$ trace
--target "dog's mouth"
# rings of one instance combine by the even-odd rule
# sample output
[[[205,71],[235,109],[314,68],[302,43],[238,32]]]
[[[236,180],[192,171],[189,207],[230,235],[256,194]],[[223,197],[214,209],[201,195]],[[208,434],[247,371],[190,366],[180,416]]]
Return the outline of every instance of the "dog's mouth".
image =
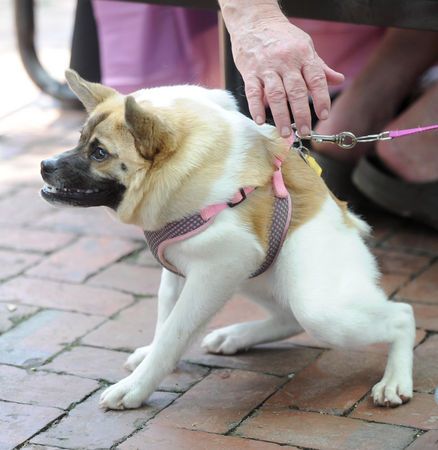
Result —
[[[125,187],[118,183],[114,182],[105,184],[102,189],[98,188],[84,188],[68,187],[64,185],[55,186],[46,182],[40,192],[43,198],[50,203],[57,205],[66,205],[82,207],[107,206],[116,209],[122,198]]]
[[[103,191],[100,189],[83,189],[77,188],[57,187],[46,183],[41,190],[42,195],[50,197],[54,197],[75,198],[81,197],[85,195],[97,194]]]

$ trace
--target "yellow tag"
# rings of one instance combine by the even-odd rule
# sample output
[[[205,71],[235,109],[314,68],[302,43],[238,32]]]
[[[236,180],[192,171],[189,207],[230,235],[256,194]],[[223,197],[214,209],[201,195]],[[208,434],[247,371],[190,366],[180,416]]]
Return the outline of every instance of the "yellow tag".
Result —
[[[322,170],[322,169],[317,162],[312,156],[307,154],[308,155],[305,155],[306,160],[309,166],[316,172],[318,176],[321,176]]]

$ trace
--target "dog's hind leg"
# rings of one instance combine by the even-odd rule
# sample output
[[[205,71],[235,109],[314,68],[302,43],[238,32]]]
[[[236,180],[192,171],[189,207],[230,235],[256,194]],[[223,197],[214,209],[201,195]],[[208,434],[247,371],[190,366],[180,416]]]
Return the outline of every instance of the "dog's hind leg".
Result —
[[[160,330],[170,314],[180,294],[184,284],[184,279],[163,268],[158,295],[158,312],[156,325],[153,342],[157,339],[158,334]],[[152,344],[142,347],[137,348],[127,359],[124,366],[127,370],[132,371],[139,365],[151,350],[153,343]]]
[[[385,406],[397,406],[409,400],[413,394],[412,377],[413,351],[415,336],[415,324],[412,307],[407,304],[387,301],[382,291],[379,296],[382,301],[377,301],[369,295],[357,295],[354,303],[345,304],[340,307],[331,304],[330,299],[326,298],[317,300],[306,297],[306,307],[299,311],[295,309],[299,321],[309,333],[318,339],[332,346],[352,348],[383,342],[391,344],[387,364],[382,380],[372,388],[372,396],[375,404]]]
[[[259,297],[253,299],[258,303],[268,310],[271,316],[265,319],[235,324],[215,330],[207,335],[202,342],[202,347],[207,351],[211,353],[222,354],[233,354],[241,350],[246,350],[255,345],[272,342],[287,338],[302,331],[302,327],[298,323],[290,310],[275,302],[274,299],[269,300]]]
[[[387,365],[383,378],[373,389],[372,394],[374,402],[379,405],[397,406],[412,397],[412,366],[415,335],[415,323],[411,305],[389,301],[382,289],[377,286],[378,271],[373,257],[354,229],[334,220],[334,212],[326,211],[296,231],[284,245],[284,250],[279,258],[276,286],[284,287],[284,301],[288,301],[295,316],[305,330],[316,338],[333,346],[352,348],[383,342],[391,344]]]

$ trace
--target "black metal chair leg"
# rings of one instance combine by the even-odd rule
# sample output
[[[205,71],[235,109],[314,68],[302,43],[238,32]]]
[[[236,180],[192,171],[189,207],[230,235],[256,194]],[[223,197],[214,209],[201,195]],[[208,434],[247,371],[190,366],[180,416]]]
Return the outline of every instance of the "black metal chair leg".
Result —
[[[71,51],[70,67],[78,72],[84,78],[89,81],[96,82],[100,82],[101,78],[100,61],[99,44],[96,24],[91,2],[90,0],[78,0],[77,4],[73,31]]]
[[[56,80],[44,69],[40,62],[35,48],[34,37],[35,33],[34,18],[34,0],[14,0],[15,16],[15,20],[19,51],[24,66],[28,74],[32,80],[41,90],[68,105],[76,106],[78,102],[76,98],[67,85]]]

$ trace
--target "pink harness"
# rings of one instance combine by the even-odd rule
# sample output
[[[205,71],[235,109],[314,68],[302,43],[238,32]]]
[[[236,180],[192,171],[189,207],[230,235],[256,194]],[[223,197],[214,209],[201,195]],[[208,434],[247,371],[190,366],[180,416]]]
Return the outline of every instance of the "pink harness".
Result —
[[[213,223],[216,216],[222,211],[228,208],[234,208],[247,199],[248,195],[256,189],[252,187],[240,188],[231,201],[207,206],[198,213],[167,224],[158,231],[144,231],[145,238],[152,253],[161,265],[177,275],[182,275],[178,269],[168,262],[164,256],[166,248],[172,244],[189,238],[198,234],[206,229]],[[267,270],[277,257],[289,227],[291,216],[291,198],[285,186],[281,170],[282,159],[276,157],[275,162],[276,169],[273,175],[272,183],[275,198],[272,223],[269,238],[267,253],[265,259],[259,268],[251,274],[250,278],[260,275]]]

